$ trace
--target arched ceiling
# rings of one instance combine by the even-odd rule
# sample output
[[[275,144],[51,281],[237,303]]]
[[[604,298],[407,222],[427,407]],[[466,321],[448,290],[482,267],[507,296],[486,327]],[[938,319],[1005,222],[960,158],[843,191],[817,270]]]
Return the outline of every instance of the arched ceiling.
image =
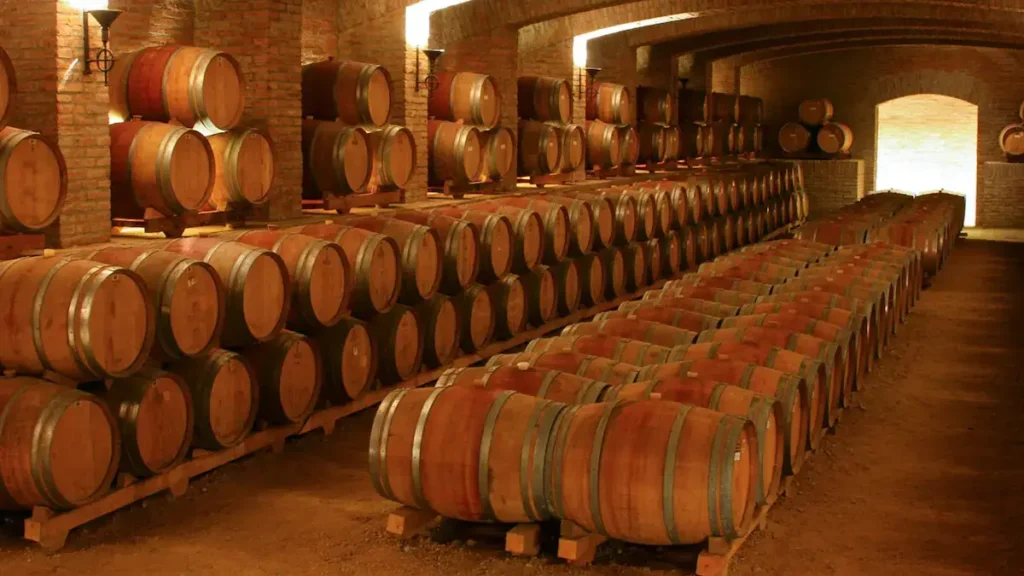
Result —
[[[948,46],[959,46],[981,48],[996,48],[1011,49],[1017,46],[1002,42],[977,39],[969,40],[950,38],[902,38],[898,40],[893,40],[878,38],[870,39],[848,39],[842,42],[828,43],[797,44],[744,52],[733,57],[729,63],[739,67],[778,59],[866,48],[911,46],[915,45]]]

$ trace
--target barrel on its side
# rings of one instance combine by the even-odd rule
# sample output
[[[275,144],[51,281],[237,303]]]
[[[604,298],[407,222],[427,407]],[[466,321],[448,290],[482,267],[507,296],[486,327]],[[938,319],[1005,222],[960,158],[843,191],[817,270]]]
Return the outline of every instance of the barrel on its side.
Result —
[[[427,367],[435,368],[449,364],[458,354],[462,330],[459,313],[452,299],[443,294],[436,294],[431,298],[421,303],[414,308],[418,324],[422,328],[424,335],[424,343],[423,362]]]
[[[826,122],[819,130],[816,137],[817,144],[822,151],[830,154],[845,153],[849,152],[853,141],[853,135],[852,131],[848,125],[836,122]]]
[[[586,158],[588,167],[611,168],[619,166],[622,162],[622,153],[619,133],[614,125],[597,121],[587,122],[587,151]]]
[[[215,179],[209,203],[219,210],[224,210],[231,206],[261,205],[268,201],[270,191],[276,175],[276,153],[271,139],[264,131],[253,128],[240,128],[210,136],[208,140],[214,154],[215,164]]]
[[[479,180],[484,168],[483,154],[480,131],[474,126],[433,120],[428,122],[428,157],[430,164],[429,174],[432,182],[441,183],[449,180],[461,183],[473,182]]]
[[[404,189],[413,176],[416,168],[417,147],[414,135],[407,127],[396,125],[386,125],[378,129],[370,129],[367,134],[369,148],[372,159],[372,168],[371,183],[386,189]]]
[[[572,93],[570,84],[565,79],[559,78],[532,76],[522,76],[517,79],[518,95],[518,117],[525,119],[556,122],[566,124],[572,121]]]
[[[318,349],[312,340],[296,332],[284,331],[272,340],[245,348],[242,354],[247,358],[254,370],[260,390],[259,397],[259,417],[270,423],[286,425],[301,422],[312,413],[319,398],[322,384],[322,366]]]
[[[391,78],[386,68],[378,65],[352,61],[331,60],[309,64],[302,67],[302,116],[332,121],[338,118],[343,124],[382,126],[387,123],[391,110]]]
[[[832,102],[826,98],[819,98],[805,100],[801,102],[798,108],[798,117],[800,122],[808,126],[820,126],[831,120],[834,113],[834,108]]]
[[[0,174],[4,174],[0,186],[0,231],[33,232],[42,230],[54,222],[62,210],[67,192],[67,171],[63,154],[53,142],[37,133],[5,126],[0,132]],[[3,106],[4,62],[10,64],[5,53],[0,58],[0,106]],[[7,113],[0,110],[0,114],[4,119]],[[13,82],[13,75],[7,77]]]
[[[377,345],[370,333],[370,328],[365,322],[349,317],[343,317],[339,323],[331,327],[316,332],[316,339],[323,368],[323,396],[331,403],[338,404],[357,399],[370,389],[376,375],[378,363]]]
[[[383,382],[389,384],[407,380],[419,370],[423,355],[424,335],[413,309],[398,304],[388,312],[377,316],[370,322],[369,331],[375,342],[379,358],[378,377]]]
[[[260,401],[260,389],[254,369],[243,356],[233,352],[217,349],[207,354],[175,363],[169,366],[168,370],[180,376],[188,384],[194,405],[194,429],[193,446],[209,450],[221,450],[240,444],[251,430],[255,422]]]
[[[122,453],[119,469],[140,479],[162,473],[182,461],[190,447],[193,435],[193,407],[191,394],[187,385],[179,376],[161,370],[145,369],[129,378],[113,381],[103,397],[118,420],[122,444]]]
[[[441,71],[437,73],[438,85],[431,93],[428,102],[428,114],[440,120],[462,121],[468,124],[493,128],[500,120],[501,100],[496,80],[489,75],[466,72]]]
[[[518,159],[519,171],[525,175],[545,175],[558,172],[562,167],[562,144],[563,140],[551,125],[536,121],[522,120],[519,125],[519,142]]]
[[[359,193],[365,190],[372,172],[371,153],[367,133],[363,128],[348,126],[339,123],[305,119],[302,126],[303,174],[303,197],[309,199],[321,198],[327,195],[343,195]]]

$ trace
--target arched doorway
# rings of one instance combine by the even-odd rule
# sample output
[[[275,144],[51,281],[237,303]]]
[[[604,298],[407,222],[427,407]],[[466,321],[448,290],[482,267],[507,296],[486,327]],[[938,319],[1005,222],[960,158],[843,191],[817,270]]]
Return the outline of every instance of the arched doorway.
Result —
[[[876,111],[876,168],[875,189],[880,190],[893,189],[917,194],[941,189],[967,195],[967,206],[965,219],[967,227],[975,225],[977,187],[978,111],[976,105],[960,99],[936,94],[917,94],[887,101],[878,105]]]

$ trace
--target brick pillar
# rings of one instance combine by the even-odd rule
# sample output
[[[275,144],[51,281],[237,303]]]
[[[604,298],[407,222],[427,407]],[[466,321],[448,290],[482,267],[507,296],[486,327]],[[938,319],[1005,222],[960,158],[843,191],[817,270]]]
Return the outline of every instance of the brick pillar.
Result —
[[[246,3],[235,0],[205,0],[196,3],[195,26],[195,41],[198,46],[214,48],[228,52],[241,63],[246,83],[246,108],[242,124],[267,130],[274,142],[277,156],[277,175],[269,204],[265,209],[267,217],[273,221],[300,215],[302,177],[301,120],[302,0],[252,0]]]

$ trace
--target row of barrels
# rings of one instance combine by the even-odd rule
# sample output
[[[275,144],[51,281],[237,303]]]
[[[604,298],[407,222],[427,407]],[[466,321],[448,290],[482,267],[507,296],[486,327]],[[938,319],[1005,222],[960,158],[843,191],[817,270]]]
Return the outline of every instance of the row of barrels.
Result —
[[[850,151],[853,141],[853,134],[851,129],[848,125],[837,122],[828,121],[822,125],[810,128],[801,123],[791,122],[783,124],[779,131],[778,138],[780,148],[786,153],[813,152],[818,151],[828,154],[844,154]]]
[[[485,74],[445,71],[437,74],[437,87],[432,90],[428,98],[428,139],[429,183],[438,186],[450,181],[460,184],[487,181],[503,181],[511,177],[521,156],[516,133],[513,129],[499,125],[501,121],[501,97],[495,79]]]
[[[728,122],[698,123],[688,122],[680,125],[682,142],[679,154],[680,158],[718,158],[737,155],[755,155],[763,151],[763,130],[760,124],[736,124]]]
[[[655,124],[671,124],[673,120],[674,102],[668,90],[641,86],[637,87],[635,104],[628,86],[604,82],[596,82],[587,92],[586,119],[592,121],[597,120],[611,124],[633,124],[637,121]],[[520,119],[568,124],[573,122],[573,96],[571,83],[567,79],[538,76],[524,76],[518,78],[518,114]]]
[[[818,445],[870,365],[860,361],[870,327],[879,330],[874,296],[894,287],[909,287],[895,298],[911,305],[919,286],[916,251],[884,244],[840,248],[806,241],[788,240],[753,245],[703,265],[700,271],[585,323],[568,326],[561,336],[532,341],[525,353],[493,356],[486,367],[448,370],[433,389],[394,392],[380,405],[370,438],[370,471],[376,491],[386,498],[462,520],[490,522],[531,522],[554,518],[569,520],[591,532],[626,541],[657,545],[694,544],[712,537],[731,539],[746,533],[757,507],[773,498],[783,476],[798,473],[807,450]],[[851,290],[872,297],[863,301],[843,294]]]
[[[760,125],[764,119],[763,102],[760,98],[744,95],[736,95],[717,92],[707,92],[698,90],[682,89],[677,94],[679,110],[679,125],[696,123],[707,124],[723,122],[730,124],[753,125]]]
[[[998,141],[1000,148],[1010,160],[1016,160],[1024,155],[1024,124],[1017,122],[1007,125],[999,132]],[[1021,120],[1024,120],[1024,103],[1022,103],[1018,110],[1018,115]]]

